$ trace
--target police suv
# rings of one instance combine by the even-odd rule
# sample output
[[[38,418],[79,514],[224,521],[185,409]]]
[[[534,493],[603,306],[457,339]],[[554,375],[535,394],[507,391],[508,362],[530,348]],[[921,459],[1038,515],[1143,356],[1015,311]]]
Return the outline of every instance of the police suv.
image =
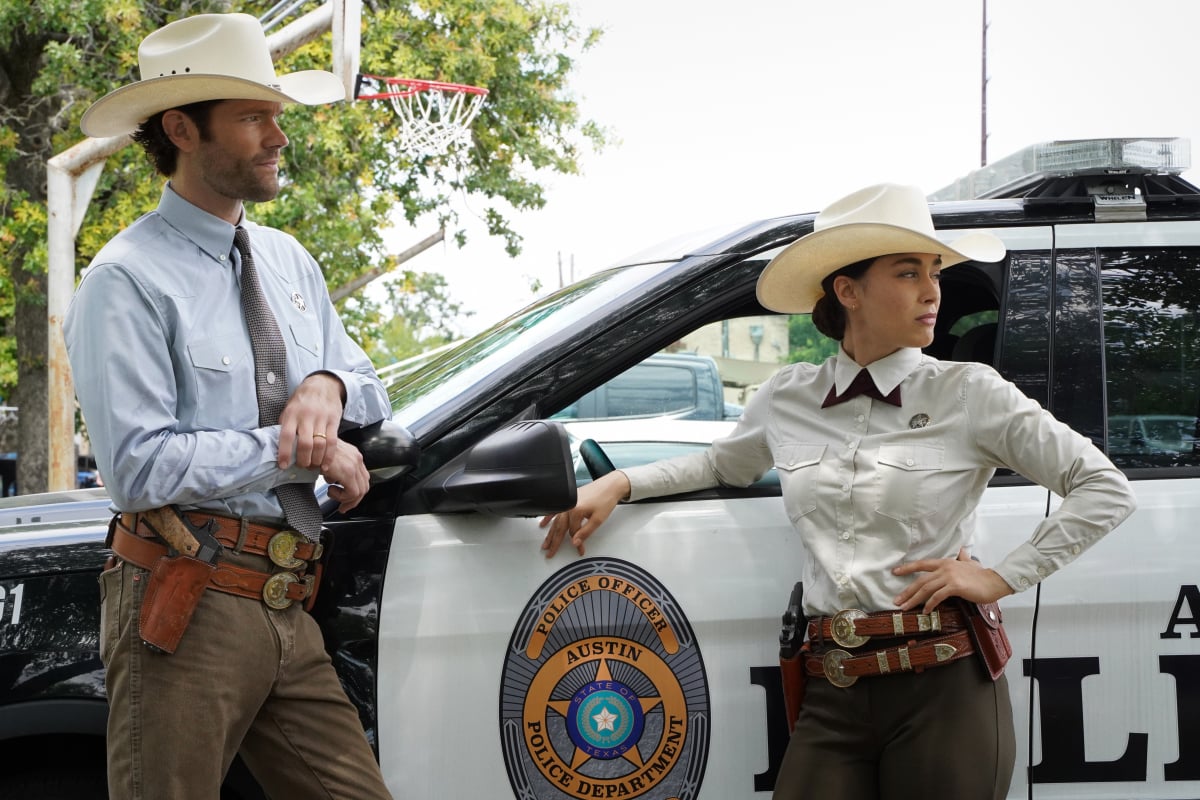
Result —
[[[599,798],[750,800],[769,797],[787,738],[777,657],[780,618],[805,556],[783,510],[774,471],[747,489],[719,489],[621,505],[581,559],[571,552],[543,559],[535,516],[572,505],[578,483],[611,469],[603,427],[562,412],[660,351],[711,356],[722,372],[726,402],[740,405],[763,377],[790,359],[808,319],[775,316],[756,303],[754,282],[773,254],[812,229],[812,213],[761,221],[681,251],[650,255],[585,279],[388,378],[395,418],[358,436],[375,483],[363,505],[344,518],[327,505],[331,544],[316,608],[330,652],[397,797],[568,800]],[[943,274],[943,300],[931,354],[944,359],[985,361],[1109,454],[1135,486],[1139,510],[1062,574],[1001,602],[1015,654],[1007,665],[1019,741],[1011,798],[1200,798],[1200,538],[1190,532],[1200,510],[1200,189],[1180,179],[1189,159],[1188,142],[1174,139],[1047,142],[980,170],[931,198],[935,225],[949,236],[986,228],[1008,244],[1003,263],[964,263]],[[98,649],[97,575],[105,558],[103,494],[94,492],[64,503],[46,497],[0,500],[9,525],[0,529],[0,796],[7,798],[103,798],[104,684]],[[983,496],[978,555],[987,564],[1025,540],[1060,499],[1017,474],[1000,473]],[[621,460],[657,457],[707,441],[732,421],[694,420],[705,433],[686,433],[691,392],[637,398],[644,450],[625,450]],[[245,799],[262,795],[242,768],[234,766],[224,796]]]

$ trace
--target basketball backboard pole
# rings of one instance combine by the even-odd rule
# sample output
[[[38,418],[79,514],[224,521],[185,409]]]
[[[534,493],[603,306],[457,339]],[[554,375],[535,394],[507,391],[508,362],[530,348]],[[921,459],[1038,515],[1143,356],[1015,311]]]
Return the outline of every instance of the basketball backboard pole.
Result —
[[[333,72],[342,82],[346,90],[347,101],[351,103],[354,99],[360,60],[361,40],[361,21],[362,5],[361,0],[333,0],[332,34]]]

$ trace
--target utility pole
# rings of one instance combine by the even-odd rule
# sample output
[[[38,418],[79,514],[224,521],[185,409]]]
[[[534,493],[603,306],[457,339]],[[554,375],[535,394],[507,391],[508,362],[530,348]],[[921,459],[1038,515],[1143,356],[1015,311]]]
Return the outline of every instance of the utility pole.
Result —
[[[986,166],[988,162],[987,153],[988,127],[987,122],[987,93],[988,79],[987,56],[988,27],[987,0],[982,0],[982,20],[981,67],[981,157],[980,166]]]

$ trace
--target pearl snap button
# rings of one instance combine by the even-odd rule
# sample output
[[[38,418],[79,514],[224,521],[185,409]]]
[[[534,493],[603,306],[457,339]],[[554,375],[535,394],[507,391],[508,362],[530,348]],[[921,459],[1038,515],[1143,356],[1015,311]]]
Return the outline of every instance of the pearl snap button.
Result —
[[[225,356],[223,357],[222,358],[222,364],[227,365],[231,364],[231,359],[229,356]]]

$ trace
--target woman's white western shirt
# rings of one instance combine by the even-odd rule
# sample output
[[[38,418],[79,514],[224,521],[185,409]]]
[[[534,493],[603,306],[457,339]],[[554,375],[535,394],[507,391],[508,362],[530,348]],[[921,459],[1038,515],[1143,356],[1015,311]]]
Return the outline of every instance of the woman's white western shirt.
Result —
[[[894,599],[914,578],[891,574],[892,567],[921,558],[954,558],[961,547],[974,544],[977,505],[996,468],[1007,467],[1063,497],[1063,503],[1035,528],[1030,539],[991,567],[1016,591],[1023,591],[1067,564],[1130,514],[1135,504],[1126,477],[1087,439],[1059,421],[985,364],[938,361],[913,348],[904,348],[869,365],[869,372],[883,396],[900,386],[900,408],[864,395],[821,409],[832,385],[842,393],[862,368],[843,351],[820,365],[801,363],[782,367],[751,399],[735,429],[703,452],[623,470],[630,479],[633,500],[723,485],[747,487],[774,465],[778,472],[787,515],[801,536],[807,557],[796,578],[804,581],[806,612],[829,615],[845,607],[873,611],[894,610]]]

